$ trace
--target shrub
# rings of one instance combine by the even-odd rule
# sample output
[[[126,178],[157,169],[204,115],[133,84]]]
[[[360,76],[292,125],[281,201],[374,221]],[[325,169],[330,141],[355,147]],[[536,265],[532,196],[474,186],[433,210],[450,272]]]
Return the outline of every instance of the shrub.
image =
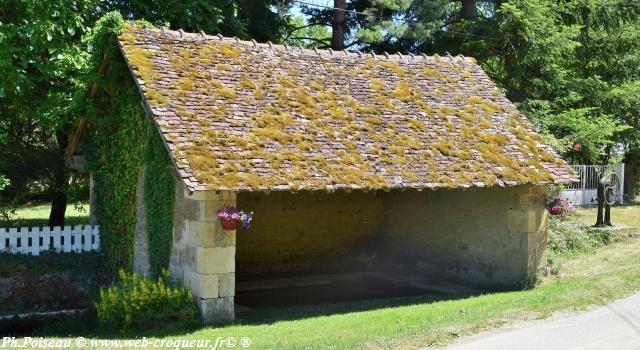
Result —
[[[610,244],[612,240],[612,236],[611,231],[586,226],[574,220],[564,221],[554,217],[550,217],[549,221],[548,240],[548,245],[549,249],[556,253],[576,253],[585,252],[604,245]]]
[[[530,273],[525,276],[521,282],[521,289],[525,290],[529,290],[534,288],[538,285],[539,281],[539,275],[536,273]]]
[[[558,216],[560,220],[564,220],[570,216],[574,213],[574,208],[571,202],[566,198],[561,196],[562,190],[564,190],[564,186],[556,185],[558,186],[551,186],[549,193],[547,197],[547,204],[546,202],[547,209],[551,215]]]
[[[96,304],[96,309],[99,321],[102,326],[123,332],[130,329],[137,329],[157,326],[168,322],[185,323],[194,320],[196,313],[196,307],[190,290],[170,280],[168,271],[163,270],[155,281],[133,273],[126,273],[122,269],[119,273],[121,279],[117,284],[105,289],[101,289]]]

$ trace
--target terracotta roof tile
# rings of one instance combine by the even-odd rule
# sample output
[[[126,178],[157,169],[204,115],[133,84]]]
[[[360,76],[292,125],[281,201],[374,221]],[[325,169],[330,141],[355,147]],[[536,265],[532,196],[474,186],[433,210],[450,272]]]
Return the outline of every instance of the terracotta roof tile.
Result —
[[[118,41],[144,99],[146,108],[161,132],[180,175],[190,189],[274,190],[362,188],[367,189],[459,187],[553,183],[572,182],[573,172],[534,131],[532,126],[505,97],[472,58],[393,55],[387,56],[310,50],[170,31],[147,29],[128,25]]]

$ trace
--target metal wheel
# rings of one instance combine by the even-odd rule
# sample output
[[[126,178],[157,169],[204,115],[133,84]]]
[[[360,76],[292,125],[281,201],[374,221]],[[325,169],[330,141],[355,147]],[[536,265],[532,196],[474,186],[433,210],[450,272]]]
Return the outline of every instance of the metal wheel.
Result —
[[[605,179],[604,199],[607,204],[611,205],[615,204],[620,194],[621,186],[620,177],[615,173],[609,173]]]

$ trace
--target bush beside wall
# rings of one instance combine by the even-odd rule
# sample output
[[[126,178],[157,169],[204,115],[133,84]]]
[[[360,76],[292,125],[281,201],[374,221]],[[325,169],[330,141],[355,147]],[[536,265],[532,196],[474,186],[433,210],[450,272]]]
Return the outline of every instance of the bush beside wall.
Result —
[[[122,332],[133,329],[146,329],[163,325],[167,323],[184,323],[194,321],[197,310],[190,289],[177,284],[169,279],[169,274],[165,269],[160,273],[157,279],[150,279],[142,277],[134,273],[127,273],[120,270],[120,282],[111,287],[100,290],[99,298],[96,304],[96,309],[99,321],[103,327]]]

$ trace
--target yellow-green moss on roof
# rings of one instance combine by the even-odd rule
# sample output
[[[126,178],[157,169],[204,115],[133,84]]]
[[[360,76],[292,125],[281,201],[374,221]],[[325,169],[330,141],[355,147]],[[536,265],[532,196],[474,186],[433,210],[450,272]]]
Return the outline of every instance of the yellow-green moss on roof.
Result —
[[[164,30],[147,29],[128,25],[120,38],[120,45],[148,107],[169,149],[178,171],[188,188],[195,190],[325,190],[345,188],[371,189],[461,187],[571,182],[572,173],[495,86],[473,59],[398,55],[388,56],[312,50]]]

